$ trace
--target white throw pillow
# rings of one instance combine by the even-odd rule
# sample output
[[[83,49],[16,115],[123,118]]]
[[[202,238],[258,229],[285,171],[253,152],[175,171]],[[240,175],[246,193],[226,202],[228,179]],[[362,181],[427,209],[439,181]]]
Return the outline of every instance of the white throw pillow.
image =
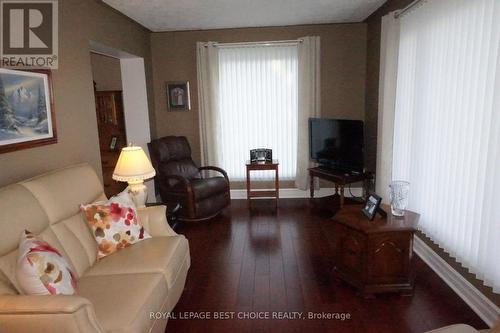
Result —
[[[21,236],[16,273],[16,278],[23,293],[30,295],[45,295],[54,294],[71,295],[75,294],[77,287],[77,281],[68,264],[64,257],[54,248],[46,242],[38,239],[30,231],[24,231]]]

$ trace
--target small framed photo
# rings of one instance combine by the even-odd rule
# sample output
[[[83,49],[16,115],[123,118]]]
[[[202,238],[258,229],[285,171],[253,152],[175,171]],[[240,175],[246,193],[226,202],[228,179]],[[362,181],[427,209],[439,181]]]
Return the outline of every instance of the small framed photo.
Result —
[[[362,210],[363,214],[368,217],[370,221],[373,220],[379,208],[382,198],[377,195],[373,193],[369,193],[371,194],[368,194],[366,199],[365,204]]]
[[[186,111],[191,109],[190,100],[190,94],[189,81],[182,81],[180,82],[166,82],[167,107],[168,111]]]
[[[116,149],[118,139],[117,136],[112,136],[110,141],[109,148],[112,151]]]

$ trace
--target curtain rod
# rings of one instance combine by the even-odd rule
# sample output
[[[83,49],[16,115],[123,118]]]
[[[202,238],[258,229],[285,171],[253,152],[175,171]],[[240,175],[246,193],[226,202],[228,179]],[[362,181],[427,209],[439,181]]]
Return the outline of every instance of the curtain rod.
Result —
[[[298,39],[294,40],[286,40],[268,41],[246,42],[239,42],[223,43],[213,42],[214,46],[226,47],[237,46],[244,46],[261,45],[268,46],[276,44],[297,44],[303,42],[303,40],[301,39]],[[205,43],[204,46],[207,47],[209,43]]]
[[[403,15],[404,14],[409,11],[417,5],[427,1],[428,0],[415,0],[408,5],[402,9],[395,12],[394,16],[396,19]]]

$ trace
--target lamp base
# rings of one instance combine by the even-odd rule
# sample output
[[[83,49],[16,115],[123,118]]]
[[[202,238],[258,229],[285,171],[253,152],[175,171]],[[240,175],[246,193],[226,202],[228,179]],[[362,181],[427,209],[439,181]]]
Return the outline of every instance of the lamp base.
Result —
[[[137,208],[144,208],[145,206],[146,201],[147,197],[147,188],[143,181],[138,182],[130,183],[129,184],[128,189],[129,194]]]

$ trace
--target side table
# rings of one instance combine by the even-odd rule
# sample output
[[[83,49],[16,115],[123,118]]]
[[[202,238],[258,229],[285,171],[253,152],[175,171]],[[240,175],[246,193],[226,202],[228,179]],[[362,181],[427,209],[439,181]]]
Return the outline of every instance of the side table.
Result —
[[[387,218],[383,218],[377,215],[373,221],[369,221],[361,212],[362,205],[348,205],[341,209],[332,219],[334,226],[334,272],[335,276],[357,288],[366,298],[376,293],[387,292],[400,292],[404,294],[412,294],[415,275],[413,249],[413,238],[419,218],[419,214],[407,210],[404,217],[397,217],[390,215],[390,208],[384,205],[384,209],[389,212]]]
[[[276,207],[278,207],[279,195],[279,160],[272,160],[272,162],[258,163],[253,163],[249,161],[246,162],[246,172],[247,194],[247,203],[249,208],[251,208],[251,199],[259,197],[268,197],[275,198],[276,202]],[[275,170],[275,190],[251,190],[251,171],[256,171],[259,170]]]

